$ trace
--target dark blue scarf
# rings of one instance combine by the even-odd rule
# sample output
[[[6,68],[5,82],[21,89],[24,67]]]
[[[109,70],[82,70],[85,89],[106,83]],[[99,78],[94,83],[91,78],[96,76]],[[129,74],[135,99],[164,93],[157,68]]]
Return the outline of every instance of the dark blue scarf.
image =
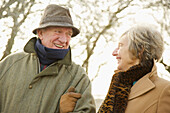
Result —
[[[60,60],[64,58],[68,52],[69,51],[69,47],[68,49],[54,49],[48,48],[42,45],[40,40],[39,38],[36,42],[35,46],[35,50],[38,55],[39,59],[41,64],[48,65],[49,65],[54,62],[58,60]]]

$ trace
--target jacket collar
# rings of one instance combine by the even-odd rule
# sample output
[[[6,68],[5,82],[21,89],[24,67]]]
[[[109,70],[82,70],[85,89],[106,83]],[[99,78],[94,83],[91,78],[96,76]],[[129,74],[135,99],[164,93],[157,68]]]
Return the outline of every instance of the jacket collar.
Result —
[[[25,52],[30,53],[33,55],[37,55],[35,49],[35,44],[37,40],[37,39],[38,38],[34,37],[30,39],[25,46],[24,49]],[[61,64],[71,65],[72,61],[71,56],[71,48],[70,48],[68,53],[67,54],[64,58],[65,59],[59,60],[58,61],[53,63],[54,64],[58,64],[56,63]]]
[[[154,60],[154,64],[151,72],[147,74],[136,82],[134,86],[132,86],[131,91],[129,95],[129,98],[128,99],[130,100],[140,96],[141,95],[145,93],[150,91],[155,88],[155,85],[152,80],[153,79],[156,77],[157,77],[157,70],[156,63]]]

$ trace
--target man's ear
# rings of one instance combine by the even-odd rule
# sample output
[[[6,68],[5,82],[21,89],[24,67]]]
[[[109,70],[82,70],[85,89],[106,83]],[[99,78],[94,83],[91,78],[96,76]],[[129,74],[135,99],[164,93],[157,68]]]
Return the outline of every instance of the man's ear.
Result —
[[[38,29],[37,32],[38,37],[42,40],[42,36],[43,34],[41,29]]]

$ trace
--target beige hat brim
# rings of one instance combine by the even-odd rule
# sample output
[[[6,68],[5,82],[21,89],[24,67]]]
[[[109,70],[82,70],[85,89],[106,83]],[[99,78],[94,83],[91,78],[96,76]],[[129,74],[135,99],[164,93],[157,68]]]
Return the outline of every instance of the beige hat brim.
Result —
[[[58,23],[54,22],[49,22],[51,23],[47,23],[40,26],[32,31],[34,34],[37,34],[37,30],[40,29],[41,29],[54,26],[55,27],[68,27],[73,29],[73,33],[72,37],[73,37],[79,34],[80,32],[78,28],[77,30],[77,28],[70,24],[63,23],[59,22],[61,23],[57,22]]]

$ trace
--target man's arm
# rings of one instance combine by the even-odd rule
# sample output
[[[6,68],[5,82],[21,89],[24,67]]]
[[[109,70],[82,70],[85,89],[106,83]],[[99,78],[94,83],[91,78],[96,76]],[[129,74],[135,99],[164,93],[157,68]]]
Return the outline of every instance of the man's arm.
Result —
[[[81,98],[77,99],[77,101],[73,111],[68,113],[96,113],[96,107],[95,102],[93,96],[91,92],[91,82],[89,78],[84,70],[81,66],[77,65],[76,66],[73,62],[72,66],[69,66],[67,69],[67,70],[69,73],[71,84],[70,82],[69,86],[73,86],[75,89],[75,93],[79,93],[81,94]],[[61,101],[61,98],[60,99]]]
[[[84,75],[84,76],[75,87],[76,88],[76,92],[82,93],[81,94],[81,98],[77,101],[74,111],[70,113],[96,113],[96,107],[93,96],[91,92],[91,83],[87,75]]]
[[[67,93],[61,96],[60,103],[60,113],[65,113],[72,112],[74,109],[76,105],[77,101],[77,100],[81,98],[81,94],[79,93],[75,93],[75,88],[73,87],[71,87],[69,88]]]
[[[80,83],[76,84],[78,86],[74,86],[75,85],[74,81],[71,86],[73,86],[75,87],[75,91],[76,90],[73,94],[73,92],[70,93],[69,91],[65,94],[61,96],[60,103],[60,113],[69,113],[67,112],[72,113],[96,113],[96,108],[95,104],[94,99],[91,93],[91,83],[87,76],[85,76],[78,82]]]

